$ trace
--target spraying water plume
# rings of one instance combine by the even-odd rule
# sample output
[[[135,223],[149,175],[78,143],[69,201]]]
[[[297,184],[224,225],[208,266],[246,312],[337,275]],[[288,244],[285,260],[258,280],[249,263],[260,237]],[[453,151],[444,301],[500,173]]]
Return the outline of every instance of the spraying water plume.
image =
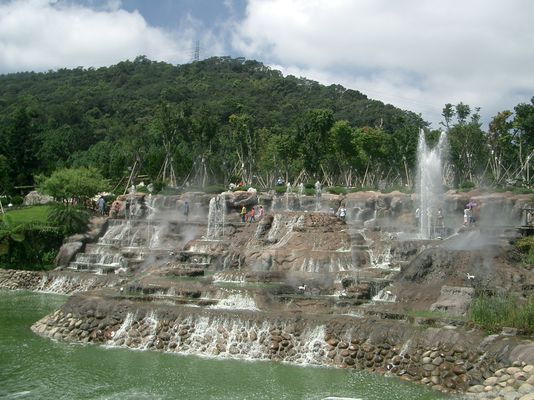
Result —
[[[418,149],[417,194],[418,192],[418,211],[416,215],[419,225],[419,236],[424,239],[429,239],[433,237],[436,226],[435,219],[443,201],[443,160],[446,152],[447,138],[445,132],[441,132],[438,142],[433,148],[429,148],[425,139],[424,131],[422,129],[419,136]]]

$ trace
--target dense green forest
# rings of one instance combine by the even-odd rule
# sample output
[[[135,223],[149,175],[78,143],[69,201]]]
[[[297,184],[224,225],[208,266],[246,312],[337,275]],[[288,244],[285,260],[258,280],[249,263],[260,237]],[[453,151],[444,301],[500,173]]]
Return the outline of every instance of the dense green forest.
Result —
[[[425,129],[430,140],[438,136],[419,115],[370,99],[362,93],[335,85],[325,86],[307,79],[283,75],[259,62],[240,58],[218,57],[179,66],[149,60],[141,55],[133,61],[125,61],[110,67],[51,71],[44,73],[19,73],[0,76],[0,194],[13,194],[16,187],[33,185],[37,175],[50,176],[56,169],[67,167],[95,167],[110,183],[111,188],[126,183],[126,177],[138,176],[179,186],[187,182],[196,186],[243,181],[259,187],[272,187],[278,175],[293,183],[321,180],[324,184],[375,188],[380,186],[403,187],[412,186],[419,131]],[[481,128],[479,110],[462,103],[456,105],[446,104],[443,110],[443,129],[449,132],[451,162],[449,166],[455,184],[469,182],[505,185],[508,181],[530,186],[530,156],[534,146],[534,97],[530,104],[518,104],[513,111],[506,110],[495,116],[486,133]]]

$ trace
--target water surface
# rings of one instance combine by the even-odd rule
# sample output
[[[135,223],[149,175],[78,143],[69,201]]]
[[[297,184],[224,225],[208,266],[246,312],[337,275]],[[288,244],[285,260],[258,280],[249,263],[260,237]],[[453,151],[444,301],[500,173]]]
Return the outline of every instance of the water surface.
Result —
[[[60,307],[67,297],[55,295],[0,290],[0,398],[13,399],[238,399],[322,399],[328,396],[350,397],[365,400],[425,400],[450,398],[418,385],[407,383],[395,378],[386,378],[377,374],[330,368],[304,367],[268,362],[250,362],[177,355],[57,342],[37,336],[30,329],[31,324],[43,316]]]

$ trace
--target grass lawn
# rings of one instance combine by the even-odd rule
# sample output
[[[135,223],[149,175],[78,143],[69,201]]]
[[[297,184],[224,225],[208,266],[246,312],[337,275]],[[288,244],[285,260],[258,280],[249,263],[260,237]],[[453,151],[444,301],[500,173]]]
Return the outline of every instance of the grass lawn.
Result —
[[[6,212],[11,218],[14,223],[37,222],[43,222],[43,223],[47,221],[48,212],[51,208],[51,206],[45,205],[41,205],[39,206],[34,206],[8,211],[4,208]]]

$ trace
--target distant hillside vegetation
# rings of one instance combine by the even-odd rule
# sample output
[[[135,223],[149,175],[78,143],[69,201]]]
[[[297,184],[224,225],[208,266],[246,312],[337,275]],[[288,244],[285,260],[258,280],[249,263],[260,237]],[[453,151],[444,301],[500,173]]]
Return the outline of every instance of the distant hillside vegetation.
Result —
[[[189,64],[175,66],[162,62],[153,62],[142,56],[132,61],[125,61],[111,67],[52,71],[44,73],[17,73],[0,76],[0,184],[7,193],[15,186],[33,184],[35,174],[48,174],[60,167],[95,166],[114,183],[128,174],[135,164],[138,174],[148,175],[151,179],[176,177],[178,184],[186,180],[198,184],[257,179],[269,186],[279,174],[290,180],[320,178],[331,183],[348,183],[357,178],[375,182],[387,176],[408,179],[403,174],[413,166],[417,131],[426,124],[418,115],[368,98],[362,93],[335,85],[325,86],[310,80],[281,74],[257,61],[240,58],[217,57]]]

